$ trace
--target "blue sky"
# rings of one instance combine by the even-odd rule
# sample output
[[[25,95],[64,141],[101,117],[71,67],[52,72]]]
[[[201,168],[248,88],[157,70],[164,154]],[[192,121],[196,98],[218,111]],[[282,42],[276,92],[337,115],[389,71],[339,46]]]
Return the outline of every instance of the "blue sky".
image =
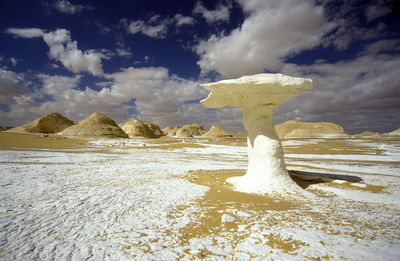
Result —
[[[329,121],[342,125],[349,134],[367,130],[387,132],[400,127],[400,80],[398,76],[400,65],[400,5],[399,1],[265,0],[177,1],[112,1],[34,0],[30,1],[12,0],[0,0],[0,126],[14,126],[28,122],[49,112],[56,111],[75,121],[79,121],[95,111],[104,113],[119,123],[132,117],[157,123],[161,126],[200,123],[206,127],[219,123],[232,132],[243,130],[240,110],[234,108],[206,109],[198,102],[209,93],[198,85],[202,83],[266,72],[313,78],[314,89],[306,92],[279,107],[274,114],[274,123],[295,119],[308,122]]]

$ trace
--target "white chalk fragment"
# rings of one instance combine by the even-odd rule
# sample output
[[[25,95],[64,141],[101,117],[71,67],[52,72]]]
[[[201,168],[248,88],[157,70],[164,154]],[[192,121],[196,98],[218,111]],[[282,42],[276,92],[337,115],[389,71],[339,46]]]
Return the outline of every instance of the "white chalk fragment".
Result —
[[[227,214],[223,214],[221,218],[221,222],[233,222],[235,221],[235,217],[231,216]]]

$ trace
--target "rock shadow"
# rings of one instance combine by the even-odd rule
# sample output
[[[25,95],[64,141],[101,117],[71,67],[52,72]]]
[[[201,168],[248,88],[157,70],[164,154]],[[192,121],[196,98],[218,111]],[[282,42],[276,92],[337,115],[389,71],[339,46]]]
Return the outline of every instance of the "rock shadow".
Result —
[[[338,174],[327,173],[315,172],[311,172],[292,170],[288,170],[289,174],[294,181],[301,187],[306,190],[310,185],[322,183],[331,182],[335,180],[341,180],[350,182],[354,183],[361,182],[364,180],[361,177],[357,176]]]

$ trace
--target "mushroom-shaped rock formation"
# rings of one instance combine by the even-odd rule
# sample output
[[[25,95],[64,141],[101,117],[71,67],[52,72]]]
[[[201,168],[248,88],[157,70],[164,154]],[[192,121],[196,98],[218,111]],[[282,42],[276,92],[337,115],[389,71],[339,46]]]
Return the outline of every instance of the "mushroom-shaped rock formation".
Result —
[[[74,124],[74,122],[56,112],[52,112],[47,114],[44,116],[26,124],[7,130],[8,132],[39,133],[57,133]]]
[[[233,177],[226,180],[234,185],[235,189],[243,192],[254,193],[271,193],[275,192],[282,193],[293,191],[302,190],[289,176],[284,162],[284,157],[281,143],[272,123],[272,115],[274,110],[278,105],[291,99],[304,90],[312,89],[312,80],[304,78],[296,78],[280,74],[260,74],[251,76],[244,76],[237,79],[226,80],[201,85],[212,92],[209,95],[206,99],[201,101],[204,106],[212,108],[218,108],[226,106],[235,106],[241,108],[243,117],[243,122],[248,134],[247,142],[248,144],[248,169],[245,175],[240,177]]]
[[[232,134],[226,131],[222,126],[218,125],[212,125],[212,126],[209,131],[203,134],[202,136],[205,137],[232,137]]]
[[[69,127],[63,130],[60,134],[70,136],[93,137],[98,137],[119,138],[128,138],[128,135],[119,127],[116,124],[111,118],[107,117],[101,113],[95,112],[88,117],[81,121],[77,124]]]
[[[127,121],[120,124],[119,125],[120,128],[126,133],[127,133],[130,138],[136,137],[140,137],[157,138],[165,135],[164,134],[160,129],[159,126],[151,122],[144,122],[137,119],[132,118]]]

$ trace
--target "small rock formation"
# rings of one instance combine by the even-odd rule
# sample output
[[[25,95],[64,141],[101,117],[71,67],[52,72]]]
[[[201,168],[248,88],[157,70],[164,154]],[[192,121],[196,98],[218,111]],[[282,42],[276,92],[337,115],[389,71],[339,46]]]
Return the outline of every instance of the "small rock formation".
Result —
[[[212,126],[209,131],[203,134],[202,136],[205,137],[232,137],[232,134],[226,131],[222,126],[218,125],[212,125]]]
[[[363,132],[357,135],[362,138],[363,137],[372,137],[370,138],[374,137],[379,138],[377,137],[382,137],[383,135],[378,132],[365,131]]]
[[[160,130],[159,126],[151,122],[144,122],[137,119],[132,118],[127,121],[120,124],[119,125],[120,128],[126,133],[127,133],[130,138],[137,137],[157,138],[166,135]]]
[[[13,127],[4,126],[0,126],[0,133],[2,131],[6,131],[13,128]]]
[[[201,86],[211,91],[209,95],[206,99],[201,101],[204,106],[212,108],[219,108],[227,106],[235,106],[241,108],[243,116],[243,122],[248,134],[247,142],[248,144],[248,170],[244,176],[230,178],[226,180],[235,186],[235,189],[243,192],[264,194],[265,193],[297,191],[303,190],[289,177],[284,161],[284,158],[281,143],[272,123],[272,115],[274,110],[278,105],[291,99],[304,90],[312,89],[312,80],[304,78],[296,78],[280,74],[260,74],[251,76],[244,76],[237,79],[225,80],[208,84],[204,84]]]
[[[171,126],[167,126],[166,128],[162,129],[163,133],[164,133],[169,136],[175,136],[177,132],[180,128],[179,126],[175,126],[173,129]]]
[[[206,132],[203,126],[200,125],[195,123],[196,124],[186,125],[185,125],[181,128],[188,132],[191,136],[201,136]]]
[[[128,135],[119,127],[117,125],[112,119],[100,113],[95,112],[77,124],[69,127],[63,130],[60,134],[68,136],[93,137],[98,137],[119,138],[128,138]]]
[[[390,136],[400,136],[400,128],[398,129],[393,131],[387,134]]]
[[[184,138],[193,137],[193,136],[187,129],[182,128],[178,129],[178,130],[175,135],[177,137]]]
[[[61,131],[70,126],[74,125],[74,122],[56,112],[52,112],[47,114],[44,116],[26,124],[7,130],[7,132],[11,132],[32,133],[57,133]]]
[[[235,217],[231,216],[227,214],[223,214],[221,218],[221,222],[225,223],[226,222],[233,222],[235,221]]]
[[[291,120],[277,125],[276,124],[275,129],[277,133],[280,138],[305,138],[327,136],[341,136],[346,135],[344,129],[340,126],[336,124],[328,122],[306,123],[298,121]]]
[[[162,132],[167,135],[168,133],[168,132],[172,130],[172,127],[170,126],[166,126],[166,127],[162,129]]]
[[[188,125],[184,125],[181,129],[178,125],[174,128],[170,127],[172,126],[167,126],[167,127],[163,129],[163,132],[169,136],[184,137],[188,137],[201,136],[206,132],[203,126],[200,125],[195,123],[195,124]]]

